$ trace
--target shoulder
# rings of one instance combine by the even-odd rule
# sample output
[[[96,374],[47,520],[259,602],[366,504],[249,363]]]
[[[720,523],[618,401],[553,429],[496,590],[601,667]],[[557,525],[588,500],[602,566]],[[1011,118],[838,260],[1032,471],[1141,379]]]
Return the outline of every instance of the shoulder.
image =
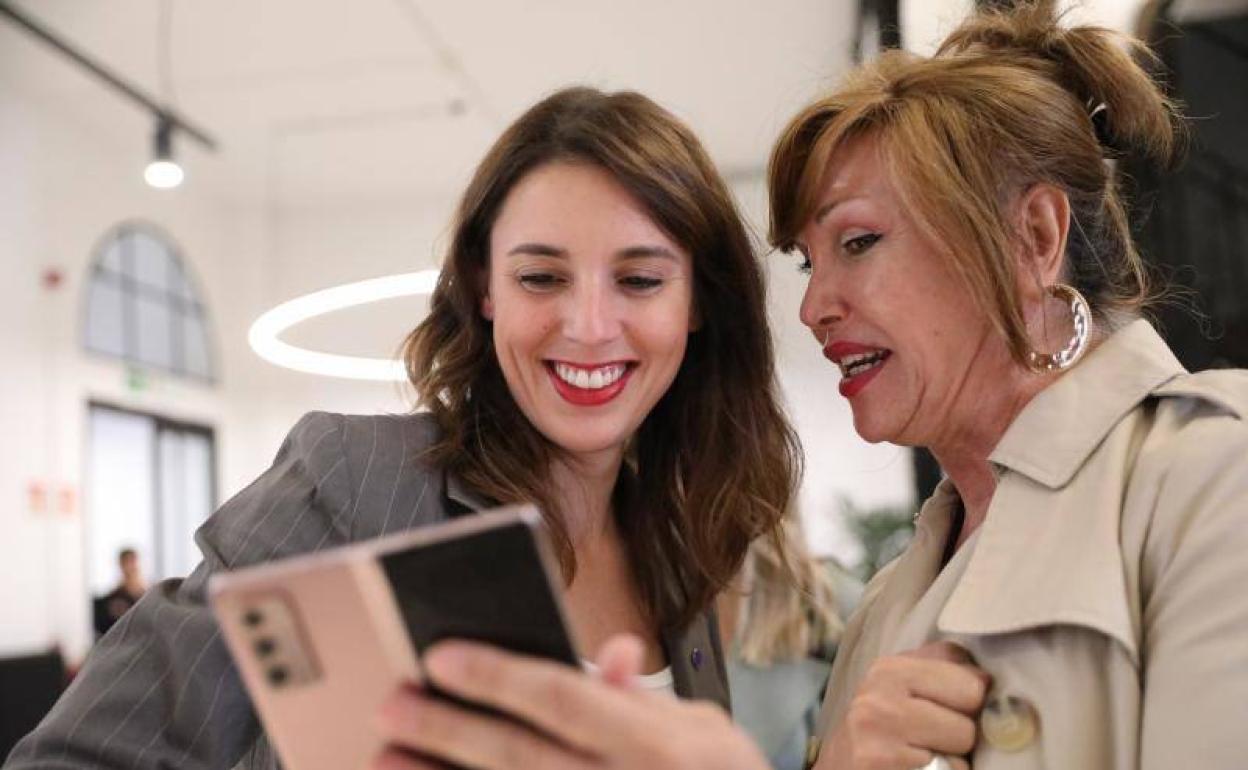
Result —
[[[272,484],[262,484],[255,489],[267,500],[305,500],[328,511],[334,525],[348,541],[386,534],[395,530],[443,520],[443,473],[425,457],[440,433],[433,417],[426,413],[404,414],[353,415],[323,412],[308,412],[291,429],[269,474]]]
[[[1220,369],[1182,375],[1171,380],[1154,391],[1153,396],[1159,400],[1162,407],[1190,414],[1192,418],[1219,415],[1242,421],[1248,420],[1248,370],[1236,369]]]
[[[294,452],[306,456],[346,455],[351,460],[362,458],[366,463],[370,456],[375,458],[377,454],[407,456],[418,454],[429,448],[438,438],[440,431],[432,415],[427,413],[358,415],[313,411],[302,416],[288,434],[282,448],[283,452]]]
[[[1248,472],[1248,370],[1211,370],[1177,377],[1154,391],[1150,404],[1143,405],[1141,409],[1152,410],[1146,434],[1142,441],[1136,469],[1141,482],[1163,476],[1167,482],[1193,482],[1221,472],[1243,470]]]
[[[1225,370],[1182,376],[1159,389],[1131,476],[1124,504],[1124,527],[1127,533],[1138,528],[1148,562],[1158,566],[1171,562],[1179,551],[1198,547],[1208,555],[1223,549],[1219,544],[1237,549],[1248,545],[1238,535],[1248,529],[1248,372]]]

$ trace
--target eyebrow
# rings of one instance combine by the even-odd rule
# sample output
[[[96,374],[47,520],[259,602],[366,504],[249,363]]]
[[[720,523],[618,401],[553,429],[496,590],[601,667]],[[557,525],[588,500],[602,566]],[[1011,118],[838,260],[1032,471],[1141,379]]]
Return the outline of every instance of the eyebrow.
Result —
[[[835,197],[821,205],[816,211],[813,217],[813,222],[817,225],[821,224],[823,219],[837,207],[852,200],[865,199],[865,195],[846,195],[839,197]]]
[[[558,247],[547,244],[534,242],[525,242],[511,248],[507,253],[508,256],[523,255],[557,257],[566,258],[568,255],[566,250]]]
[[[626,248],[618,252],[617,256],[627,259],[657,258],[661,258],[678,261],[677,255],[667,248],[662,246],[652,245],[648,246],[634,246]]]
[[[535,242],[524,242],[513,247],[507,252],[508,256],[524,255],[553,257],[566,259],[569,255],[566,249],[545,243]],[[638,245],[624,248],[617,252],[617,258],[628,259],[662,258],[677,261],[677,255],[667,248],[659,245]]]

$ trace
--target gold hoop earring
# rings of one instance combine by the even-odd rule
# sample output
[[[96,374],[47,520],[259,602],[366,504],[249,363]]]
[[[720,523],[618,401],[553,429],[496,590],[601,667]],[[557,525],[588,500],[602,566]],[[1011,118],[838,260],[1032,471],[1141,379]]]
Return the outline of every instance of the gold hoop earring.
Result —
[[[1091,312],[1089,304],[1080,292],[1071,286],[1064,284],[1056,284],[1046,289],[1050,295],[1069,304],[1074,332],[1070,340],[1064,348],[1054,353],[1041,353],[1034,350],[1028,352],[1027,363],[1031,370],[1040,373],[1065,370],[1071,367],[1083,356],[1087,349],[1091,330]]]

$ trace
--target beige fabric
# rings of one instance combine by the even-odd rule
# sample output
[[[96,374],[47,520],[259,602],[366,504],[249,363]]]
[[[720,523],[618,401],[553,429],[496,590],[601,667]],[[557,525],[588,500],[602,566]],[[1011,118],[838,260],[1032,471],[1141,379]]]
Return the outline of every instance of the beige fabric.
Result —
[[[938,568],[957,494],[946,480],[919,512],[916,537],[906,552],[873,581],[840,646],[822,716],[825,731],[839,720],[872,659],[936,640],[959,642],[994,679],[994,694],[1018,696],[1033,705],[1041,721],[1037,740],[1019,753],[1005,753],[980,740],[972,759],[976,770],[1055,769],[1137,770],[1248,768],[1248,371],[1186,373],[1150,325],[1139,320],[1107,339],[1080,364],[1036,397],[1012,424],[991,457],[999,482],[985,522],[938,576]]]

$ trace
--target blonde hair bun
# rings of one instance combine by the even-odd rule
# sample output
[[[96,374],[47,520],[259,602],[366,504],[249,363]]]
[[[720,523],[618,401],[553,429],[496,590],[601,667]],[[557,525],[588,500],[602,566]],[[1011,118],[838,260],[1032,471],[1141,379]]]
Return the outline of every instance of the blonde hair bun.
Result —
[[[980,55],[987,53],[1010,53],[1035,59],[1039,66],[1054,68],[1050,75],[1087,106],[1090,121],[1100,140],[1112,156],[1130,155],[1168,166],[1177,159],[1183,141],[1182,122],[1176,105],[1164,93],[1148,70],[1158,71],[1161,64],[1149,48],[1135,39],[1103,27],[1084,25],[1065,27],[1055,0],[1026,0],[1009,10],[984,10],[972,16],[944,40],[936,56]]]

